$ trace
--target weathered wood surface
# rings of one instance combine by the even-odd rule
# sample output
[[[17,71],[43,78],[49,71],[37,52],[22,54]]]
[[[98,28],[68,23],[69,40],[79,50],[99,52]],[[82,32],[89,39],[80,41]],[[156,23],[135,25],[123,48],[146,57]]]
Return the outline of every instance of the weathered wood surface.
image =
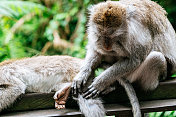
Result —
[[[54,108],[54,102],[53,97],[54,93],[29,93],[31,94],[27,94],[20,96],[20,97],[11,107],[4,111],[2,112],[5,113],[11,111],[16,111],[31,110],[39,109]]]
[[[176,80],[174,77],[174,79],[163,82],[160,82],[159,86],[155,89],[156,90],[146,92],[140,89],[142,88],[139,87],[135,87],[135,90],[140,101],[152,100],[167,99],[176,99]],[[103,100],[108,103],[124,102],[128,101],[128,98],[123,88],[122,87],[118,87],[120,88],[115,91],[114,91],[103,97]]]
[[[28,110],[41,109],[45,109],[54,108],[54,102],[53,97],[54,93],[45,94],[37,93],[33,93],[29,94],[26,94],[21,96],[20,99],[18,99],[14,105],[4,111],[5,114],[5,112],[14,111],[21,111]],[[153,100],[172,99],[176,99],[176,79],[173,80],[165,82],[161,82],[159,86],[156,90],[148,92],[141,91],[140,88],[135,88],[138,97],[140,101],[144,101],[149,100],[147,101]],[[112,104],[113,103],[127,103],[129,102],[125,92],[123,88],[119,86],[119,88],[111,93],[103,97],[104,103]],[[71,108],[76,106],[76,103],[70,98],[67,103],[66,106]]]
[[[77,117],[82,116],[81,112],[77,109],[71,108],[73,109],[66,109],[60,110],[52,109],[36,110],[32,111],[18,112],[14,112],[6,114],[1,115],[2,117],[9,116],[26,117],[46,116],[51,116],[55,117],[60,116],[64,117],[66,116],[73,117]],[[168,111],[172,110],[176,108],[176,99],[167,99],[169,100],[164,100],[146,101],[142,101],[141,103],[141,107],[142,113],[151,112]],[[132,114],[130,105],[122,104],[105,104],[106,112],[107,110],[107,115],[114,115],[122,117],[130,117]]]

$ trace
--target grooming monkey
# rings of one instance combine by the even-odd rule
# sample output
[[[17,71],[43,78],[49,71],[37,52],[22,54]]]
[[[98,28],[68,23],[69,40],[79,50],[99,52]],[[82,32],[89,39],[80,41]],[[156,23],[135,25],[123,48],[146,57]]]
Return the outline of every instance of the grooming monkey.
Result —
[[[136,82],[145,90],[152,90],[156,88],[159,84],[159,80],[165,79],[167,75],[169,75],[176,72],[176,52],[175,48],[176,44],[176,35],[174,30],[172,26],[166,16],[166,11],[160,6],[156,3],[152,1],[148,0],[121,0],[119,1],[109,1],[100,3],[91,7],[90,10],[90,16],[88,26],[88,39],[87,52],[84,64],[79,72],[74,79],[72,86],[72,92],[75,94],[80,94],[84,93],[82,98],[95,98],[103,91],[112,84],[117,81],[122,81]],[[88,88],[86,92],[82,91],[82,89],[89,78],[91,74],[101,63],[106,62],[112,65],[94,79],[92,84]],[[96,108],[91,107],[87,108],[82,108],[83,112],[87,110],[93,110],[92,113],[96,111]],[[140,113],[133,112],[135,117],[141,117]],[[94,117],[103,117],[98,115]],[[126,92],[129,94],[130,89]],[[91,115],[97,115],[95,113]],[[121,83],[123,86],[123,82]]]

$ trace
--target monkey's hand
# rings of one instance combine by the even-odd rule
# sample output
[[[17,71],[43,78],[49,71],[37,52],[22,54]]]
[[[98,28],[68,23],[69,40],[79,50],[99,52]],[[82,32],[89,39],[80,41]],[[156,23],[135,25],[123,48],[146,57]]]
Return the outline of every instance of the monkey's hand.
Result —
[[[90,47],[87,51],[87,52],[84,65],[81,69],[81,70],[76,76],[74,79],[72,86],[72,92],[73,96],[78,94],[79,93],[83,92],[81,91],[83,86],[86,86],[84,85],[88,82],[87,81],[89,78],[92,72],[93,71],[94,71],[101,62],[102,56],[91,48]]]
[[[77,95],[77,94],[82,92],[82,88],[86,83],[88,79],[89,75],[90,77],[91,72],[87,71],[83,71],[85,72],[79,72],[74,79],[73,83],[72,84],[72,92],[73,96]]]
[[[106,84],[105,86],[103,82],[101,82],[101,79],[97,78],[96,78],[93,83],[89,86],[87,90],[83,95],[83,97],[87,99],[90,98],[96,98],[101,92],[105,90],[106,86]]]

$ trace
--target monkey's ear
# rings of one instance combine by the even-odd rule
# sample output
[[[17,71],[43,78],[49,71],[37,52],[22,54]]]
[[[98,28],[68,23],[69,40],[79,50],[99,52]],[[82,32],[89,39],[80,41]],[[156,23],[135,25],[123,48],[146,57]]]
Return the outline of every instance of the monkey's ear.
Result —
[[[131,5],[127,7],[126,12],[126,17],[127,19],[133,16],[134,16],[136,9],[134,6]]]

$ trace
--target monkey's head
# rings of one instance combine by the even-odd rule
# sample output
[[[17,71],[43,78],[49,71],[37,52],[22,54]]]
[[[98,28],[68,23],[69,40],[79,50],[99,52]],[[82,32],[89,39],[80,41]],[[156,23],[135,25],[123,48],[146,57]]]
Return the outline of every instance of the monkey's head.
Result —
[[[92,41],[94,41],[98,47],[99,48],[103,49],[106,51],[111,51],[115,50],[113,47],[115,40],[115,37],[117,40],[117,35],[118,37],[120,33],[122,33],[123,28],[126,21],[126,11],[125,7],[121,4],[117,2],[113,1],[106,1],[108,2],[103,2],[93,6],[90,9],[90,16],[88,26],[88,36],[90,36],[89,39],[93,37]],[[114,47],[118,47],[119,46],[114,46]],[[117,48],[115,49],[118,50]]]
[[[122,5],[117,2],[113,1],[106,1],[108,2],[103,2],[93,6],[90,9],[90,20],[98,25],[106,27],[117,27],[121,25],[123,21],[122,21],[126,14],[125,9]]]

